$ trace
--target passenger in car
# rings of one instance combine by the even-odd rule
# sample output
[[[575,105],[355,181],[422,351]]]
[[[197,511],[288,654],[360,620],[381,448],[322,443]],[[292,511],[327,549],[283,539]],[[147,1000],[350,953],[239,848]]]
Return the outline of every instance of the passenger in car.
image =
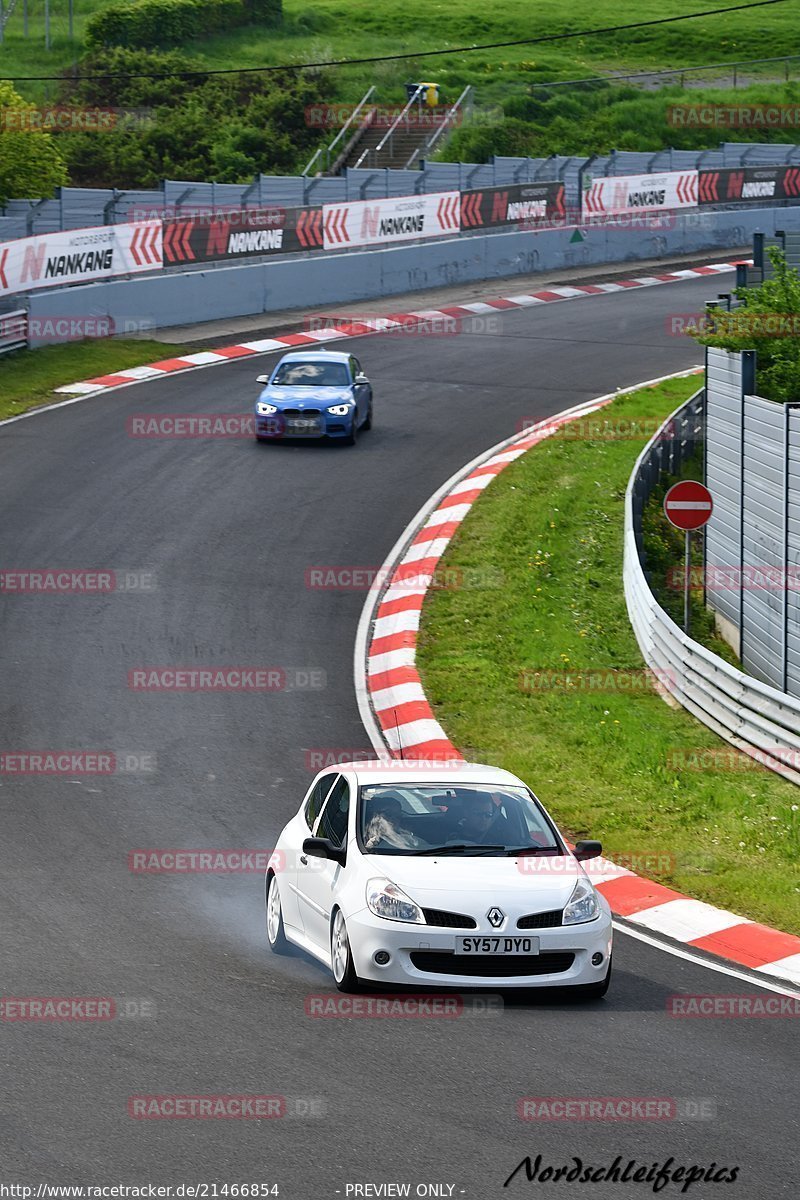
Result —
[[[397,848],[410,849],[423,845],[422,841],[407,828],[403,807],[399,799],[385,795],[374,798],[370,805],[370,816],[365,829],[365,847],[371,848],[379,844],[383,844]]]

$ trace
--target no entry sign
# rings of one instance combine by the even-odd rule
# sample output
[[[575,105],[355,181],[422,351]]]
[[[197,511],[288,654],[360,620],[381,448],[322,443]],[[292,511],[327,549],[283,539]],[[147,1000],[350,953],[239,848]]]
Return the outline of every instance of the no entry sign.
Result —
[[[666,494],[664,501],[664,511],[669,521],[677,528],[687,531],[698,529],[707,523],[713,512],[713,500],[710,492],[704,485],[698,482],[687,480],[673,485]]]

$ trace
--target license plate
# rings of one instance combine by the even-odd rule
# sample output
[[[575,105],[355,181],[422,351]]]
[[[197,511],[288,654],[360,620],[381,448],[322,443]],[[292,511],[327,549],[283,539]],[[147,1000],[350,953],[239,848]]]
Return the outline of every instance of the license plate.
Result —
[[[305,432],[314,431],[319,428],[319,424],[318,420],[313,418],[307,419],[300,418],[287,420],[287,429],[297,431]]]
[[[490,955],[539,955],[539,938],[526,936],[460,936],[456,938],[456,954],[477,956]]]

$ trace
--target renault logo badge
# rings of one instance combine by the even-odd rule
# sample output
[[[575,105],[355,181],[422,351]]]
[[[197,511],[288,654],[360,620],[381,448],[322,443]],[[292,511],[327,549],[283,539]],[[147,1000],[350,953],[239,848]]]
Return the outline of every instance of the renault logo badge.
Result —
[[[505,914],[496,906],[490,909],[487,914],[487,918],[491,926],[496,929],[501,927],[505,921]]]

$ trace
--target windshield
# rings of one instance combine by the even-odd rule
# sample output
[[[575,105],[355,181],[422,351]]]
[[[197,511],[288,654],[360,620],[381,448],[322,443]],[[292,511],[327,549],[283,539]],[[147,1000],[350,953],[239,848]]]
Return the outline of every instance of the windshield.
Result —
[[[290,361],[279,365],[271,381],[272,385],[309,387],[322,386],[348,387],[350,382],[348,368],[345,363],[335,362],[309,361],[310,362]]]
[[[562,854],[563,850],[554,830],[535,798],[527,789],[511,787],[488,788],[482,785],[447,786],[378,784],[362,786],[359,791],[358,826],[362,845],[367,853],[424,855],[436,852],[459,854],[498,854],[521,853]]]

